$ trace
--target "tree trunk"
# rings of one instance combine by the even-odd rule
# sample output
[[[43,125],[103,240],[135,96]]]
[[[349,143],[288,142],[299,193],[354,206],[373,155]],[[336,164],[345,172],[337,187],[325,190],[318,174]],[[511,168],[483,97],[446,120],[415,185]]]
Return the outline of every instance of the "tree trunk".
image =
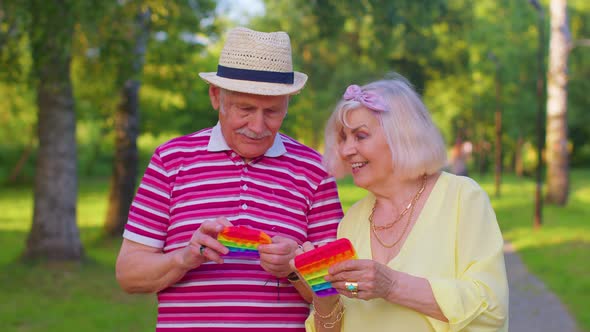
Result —
[[[18,177],[21,173],[29,158],[33,149],[33,141],[31,138],[31,142],[27,145],[26,145],[17,162],[10,173],[6,181],[6,183],[14,183],[16,182]]]
[[[135,191],[138,162],[137,140],[138,132],[138,95],[140,85],[138,81],[130,80],[125,83],[122,93],[122,102],[115,115],[115,130],[116,134],[115,145],[115,155],[113,167],[113,173],[111,177],[107,214],[104,226],[105,232],[109,235],[116,235],[120,236],[127,220],[128,213]]]
[[[571,47],[571,42],[569,38],[569,33],[567,13],[567,0],[551,0],[550,6],[551,24],[551,32],[549,50],[549,64],[547,82],[547,130],[546,134],[547,180],[547,202],[563,206],[567,203],[569,188],[569,168],[567,140],[567,97],[568,71],[567,62]]]
[[[538,16],[537,25],[538,38],[537,57],[537,64],[536,95],[537,101],[536,124],[536,131],[537,163],[535,171],[535,183],[536,181],[535,191],[534,228],[539,229],[543,223],[543,211],[542,188],[543,156],[542,158],[544,140],[543,127],[543,116],[544,112],[543,107],[545,84],[544,78],[545,64],[544,60],[545,56],[546,43],[545,38],[545,14],[543,9],[538,0],[530,0],[531,3],[537,11]]]
[[[482,177],[487,174],[489,167],[489,157],[488,157],[491,147],[490,148],[490,143],[483,138],[479,141],[478,145],[479,153],[479,159],[478,164],[479,176]]]
[[[514,160],[514,170],[515,174],[519,177],[522,177],[524,172],[522,150],[524,143],[524,139],[519,134],[519,138],[517,140],[515,149]]]
[[[41,0],[32,0],[31,5],[32,24],[30,34],[35,74],[38,79],[37,89],[39,151],[37,158],[34,197],[34,211],[32,227],[28,237],[24,257],[31,259],[42,258],[56,260],[79,260],[84,256],[76,221],[77,178],[76,142],[75,138],[76,124],[72,87],[70,77],[71,45],[74,23],[74,19],[71,10],[72,6],[65,1],[60,1],[47,3]]]
[[[150,10],[145,10],[138,14],[134,32],[135,40],[131,40],[134,50],[133,54],[134,60],[131,70],[122,67],[120,73],[129,73],[130,78],[125,82],[121,95],[121,102],[115,115],[115,129],[116,133],[115,146],[115,155],[111,180],[107,214],[104,226],[105,233],[110,236],[120,236],[127,222],[128,212],[134,196],[137,176],[138,160],[137,139],[139,132],[139,96],[140,82],[134,77],[140,77],[143,67],[149,33],[149,22]]]
[[[496,77],[495,81],[496,99],[495,126],[495,196],[496,198],[500,197],[501,193],[502,164],[502,107],[501,84],[499,70],[499,65],[500,64],[496,63]]]

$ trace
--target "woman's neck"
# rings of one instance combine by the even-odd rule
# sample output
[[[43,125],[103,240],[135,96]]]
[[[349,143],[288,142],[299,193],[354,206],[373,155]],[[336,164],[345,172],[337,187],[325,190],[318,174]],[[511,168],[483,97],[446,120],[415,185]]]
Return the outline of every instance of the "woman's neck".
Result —
[[[368,189],[376,198],[379,203],[396,207],[406,206],[411,199],[422,186],[423,182],[423,176],[411,179],[397,179],[392,177],[390,180],[377,187]]]

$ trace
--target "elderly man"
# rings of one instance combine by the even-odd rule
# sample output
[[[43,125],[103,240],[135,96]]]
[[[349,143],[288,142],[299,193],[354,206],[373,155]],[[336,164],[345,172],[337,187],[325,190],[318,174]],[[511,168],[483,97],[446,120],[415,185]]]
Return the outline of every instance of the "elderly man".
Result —
[[[342,211],[335,182],[321,164],[321,155],[278,131],[287,113],[290,96],[299,92],[305,84],[307,75],[293,71],[289,36],[283,32],[264,33],[242,28],[230,30],[220,58],[217,72],[199,74],[209,85],[209,95],[212,105],[219,113],[219,121],[216,126],[174,139],[158,147],[152,157],[131,207],[116,268],[117,280],[126,292],[158,292],[158,308],[157,331],[304,331],[304,322],[309,312],[309,305],[296,290],[302,287],[289,265],[298,246],[307,241],[317,244],[334,240]],[[229,250],[217,240],[217,235],[225,226],[242,225],[263,231],[272,237],[272,244],[259,245],[259,258],[225,256]]]

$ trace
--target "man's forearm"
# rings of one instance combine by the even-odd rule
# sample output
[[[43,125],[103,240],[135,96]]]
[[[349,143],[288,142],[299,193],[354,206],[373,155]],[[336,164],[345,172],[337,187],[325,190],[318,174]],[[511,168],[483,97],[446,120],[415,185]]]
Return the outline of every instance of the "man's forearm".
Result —
[[[190,268],[181,264],[179,253],[175,252],[166,253],[135,250],[128,246],[127,249],[122,250],[117,260],[116,269],[116,275],[119,283],[123,290],[130,293],[154,293],[166,288],[173,284],[182,278]]]

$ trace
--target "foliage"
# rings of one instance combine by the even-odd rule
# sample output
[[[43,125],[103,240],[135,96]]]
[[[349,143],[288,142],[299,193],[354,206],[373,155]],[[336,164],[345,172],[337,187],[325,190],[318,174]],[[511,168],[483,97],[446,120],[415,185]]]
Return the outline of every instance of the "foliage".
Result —
[[[85,0],[73,4],[76,15],[76,27],[73,45],[72,78],[74,86],[78,124],[77,136],[79,151],[80,171],[86,174],[108,174],[111,169],[114,112],[120,101],[120,92],[123,82],[131,77],[135,51],[130,40],[134,22],[138,13],[149,9],[151,13],[151,34],[143,76],[135,78],[143,81],[140,104],[142,129],[147,135],[156,136],[162,132],[189,133],[216,122],[216,114],[210,110],[206,85],[197,78],[197,72],[215,69],[216,55],[211,55],[205,47],[210,43],[214,44],[217,32],[225,24],[223,20],[214,20],[215,0],[170,1],[164,2],[152,0],[102,1]],[[28,2],[0,2],[0,178],[3,183],[26,151],[33,150],[24,167],[24,181],[31,180],[36,146],[36,117],[35,96],[32,84],[35,78],[32,72],[31,48],[27,28],[30,21]]]
[[[590,45],[583,46],[578,42],[583,39],[590,40],[590,25],[588,16],[590,12],[590,2],[579,0],[573,1],[569,0],[570,27],[574,46],[569,58],[569,77],[568,116],[569,136],[573,147],[571,165],[574,166],[590,165],[590,120],[590,113],[587,111],[590,107],[590,100],[588,97],[588,91],[590,91],[590,82],[587,77],[590,77]]]
[[[282,30],[290,33],[296,69],[310,75],[306,88],[290,107],[292,117],[288,118],[285,124],[285,130],[291,134],[304,137],[306,142],[316,148],[321,144],[324,124],[331,110],[349,83],[363,84],[373,79],[381,77],[389,71],[396,70],[409,76],[419,87],[423,86],[424,67],[420,63],[428,63],[428,55],[434,46],[434,40],[429,38],[432,24],[441,10],[441,1],[399,1],[395,2],[381,1],[313,1],[266,1],[267,15],[253,22],[253,27],[266,31]]]
[[[288,1],[266,1],[266,15],[251,20],[250,27],[266,31],[284,30],[290,33],[294,52],[295,69],[309,74],[308,87],[292,100],[283,131],[321,150],[325,120],[349,83],[363,84],[396,71],[408,77],[420,92],[449,145],[460,135],[475,143],[493,141],[494,113],[497,107],[503,111],[503,141],[507,168],[519,138],[534,149],[535,136],[536,92],[537,12],[527,1],[489,0],[384,1],[380,0],[350,1]],[[84,174],[108,175],[112,153],[112,116],[119,100],[119,88],[132,53],[124,40],[138,10],[149,7],[152,11],[152,31],[141,81],[141,133],[150,137],[186,134],[214,124],[217,116],[208,103],[207,85],[198,78],[199,71],[214,71],[225,32],[233,23],[223,16],[214,17],[215,0],[166,1],[146,0],[106,1],[85,0],[76,2],[78,15],[73,48],[74,52],[72,75],[76,100],[80,169]],[[4,180],[28,146],[37,146],[33,138],[36,124],[29,41],[25,28],[30,20],[25,2],[3,1],[0,5],[0,160],[0,176]],[[587,111],[590,69],[590,47],[578,45],[571,52],[568,114],[572,149],[572,166],[590,163],[590,116]],[[585,0],[569,0],[572,39],[590,39],[590,5]],[[496,64],[489,58],[492,53],[499,64],[497,73],[501,88],[501,100],[497,103],[495,90]],[[25,167],[26,179],[31,179],[34,150]],[[549,37],[549,23],[546,16],[545,39]],[[547,17],[548,1],[541,1]],[[528,163],[526,171],[532,172],[535,165]]]
[[[82,160],[86,161],[85,174],[106,174],[95,167],[101,159],[108,163],[110,159],[110,145],[113,139],[114,111],[119,103],[120,90],[126,80],[135,79],[141,81],[140,100],[140,111],[141,131],[158,135],[161,131],[192,132],[195,124],[203,127],[212,123],[211,117],[195,117],[192,112],[205,109],[208,104],[192,96],[198,88],[195,67],[209,60],[202,41],[217,30],[216,25],[210,23],[215,3],[211,0],[175,1],[164,2],[151,0],[139,1],[116,2],[104,7],[104,13],[86,21],[88,23],[80,25],[74,74],[76,86],[81,87],[76,94],[80,104],[79,114],[84,129],[81,141],[84,146]],[[135,18],[141,13],[149,13],[151,35],[146,52],[146,58],[143,72],[140,77],[134,77],[135,58],[139,50],[133,48]],[[204,84],[201,89],[207,97]]]
[[[535,142],[536,91],[537,13],[527,1],[480,1],[450,0],[425,2],[407,1],[386,2],[382,1],[266,1],[267,15],[253,22],[254,27],[264,30],[283,30],[289,32],[292,38],[296,68],[311,75],[307,87],[291,106],[290,118],[286,120],[286,131],[316,147],[321,146],[321,134],[324,122],[346,86],[352,83],[365,83],[370,80],[385,77],[389,72],[397,71],[410,79],[421,94],[448,142],[452,144],[458,135],[469,141],[493,141],[494,113],[498,108],[503,114],[505,156],[512,156],[519,138],[530,143]],[[574,38],[588,36],[589,7],[581,1],[572,1],[571,10]],[[575,119],[589,120],[577,110],[585,108],[588,99],[581,96],[587,89],[587,81],[572,77],[572,94],[570,99]],[[587,130],[589,121],[572,121],[571,125],[574,143],[574,159],[584,160]],[[587,68],[587,57],[579,56],[572,68]],[[499,98],[496,97],[495,79],[499,82]],[[548,38],[548,19],[544,36]]]

